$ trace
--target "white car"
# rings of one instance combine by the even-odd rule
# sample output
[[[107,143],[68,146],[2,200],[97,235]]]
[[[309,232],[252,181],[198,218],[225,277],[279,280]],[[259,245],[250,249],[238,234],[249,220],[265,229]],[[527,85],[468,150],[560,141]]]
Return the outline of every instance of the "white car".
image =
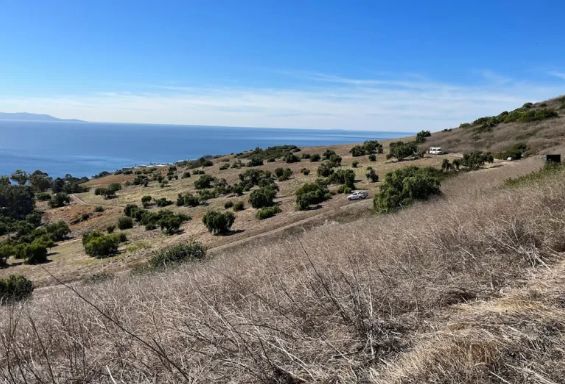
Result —
[[[429,154],[435,155],[439,155],[444,154],[444,152],[441,147],[430,147],[428,151]]]
[[[366,199],[368,196],[368,192],[366,191],[354,191],[353,193],[347,196],[347,199],[351,201],[352,200],[357,200]]]

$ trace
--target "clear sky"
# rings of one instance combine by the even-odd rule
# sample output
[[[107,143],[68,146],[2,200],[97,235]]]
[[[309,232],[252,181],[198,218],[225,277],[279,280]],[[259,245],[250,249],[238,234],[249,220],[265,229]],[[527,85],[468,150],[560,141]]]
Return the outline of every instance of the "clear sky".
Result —
[[[515,107],[523,103],[565,94],[565,2],[561,0],[390,1],[332,0],[159,0],[0,0],[0,111],[47,113],[60,117],[104,121],[249,126],[394,130],[439,129],[456,125],[463,121]]]

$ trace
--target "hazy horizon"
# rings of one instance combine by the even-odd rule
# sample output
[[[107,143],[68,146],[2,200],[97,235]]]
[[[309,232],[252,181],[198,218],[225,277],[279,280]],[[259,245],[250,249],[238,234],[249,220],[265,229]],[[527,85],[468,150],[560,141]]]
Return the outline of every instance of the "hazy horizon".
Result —
[[[539,1],[534,8],[525,0],[455,4],[447,1],[382,3],[363,0],[354,4],[335,0],[323,2],[227,1],[223,2],[183,1],[160,2],[127,0],[118,3],[106,1],[71,3],[61,0],[48,0],[33,5],[15,1],[4,2],[0,19],[0,45],[5,59],[0,62],[0,111],[36,113],[95,122],[283,128],[335,129],[393,131],[441,130],[478,117],[514,108],[526,102],[545,100],[565,93],[565,56],[562,51],[561,17],[565,4],[554,0]]]

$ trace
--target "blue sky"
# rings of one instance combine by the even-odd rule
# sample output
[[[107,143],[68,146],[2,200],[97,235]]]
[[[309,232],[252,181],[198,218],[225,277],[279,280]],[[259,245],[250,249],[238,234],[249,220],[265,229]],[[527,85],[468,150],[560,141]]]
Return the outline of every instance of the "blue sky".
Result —
[[[564,1],[358,1],[354,0],[286,1],[232,1],[224,0],[144,1],[0,0],[0,112],[26,111],[94,121],[108,121],[248,126],[393,130],[440,129],[477,117],[565,93],[565,33],[563,29]]]

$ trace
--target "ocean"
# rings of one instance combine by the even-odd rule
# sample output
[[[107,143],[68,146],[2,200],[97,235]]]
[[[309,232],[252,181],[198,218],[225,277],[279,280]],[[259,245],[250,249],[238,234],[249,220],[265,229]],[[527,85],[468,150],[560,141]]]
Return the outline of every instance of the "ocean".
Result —
[[[18,168],[30,172],[39,168],[55,178],[69,173],[75,176],[92,176],[104,170],[109,171],[141,164],[174,162],[180,160],[193,159],[206,155],[235,153],[254,148],[285,144],[293,144],[299,146],[313,146],[360,142],[370,139],[388,139],[410,135],[410,132],[389,132],[307,129],[257,128],[201,126],[68,122],[42,122],[0,121],[0,175],[8,175]]]

